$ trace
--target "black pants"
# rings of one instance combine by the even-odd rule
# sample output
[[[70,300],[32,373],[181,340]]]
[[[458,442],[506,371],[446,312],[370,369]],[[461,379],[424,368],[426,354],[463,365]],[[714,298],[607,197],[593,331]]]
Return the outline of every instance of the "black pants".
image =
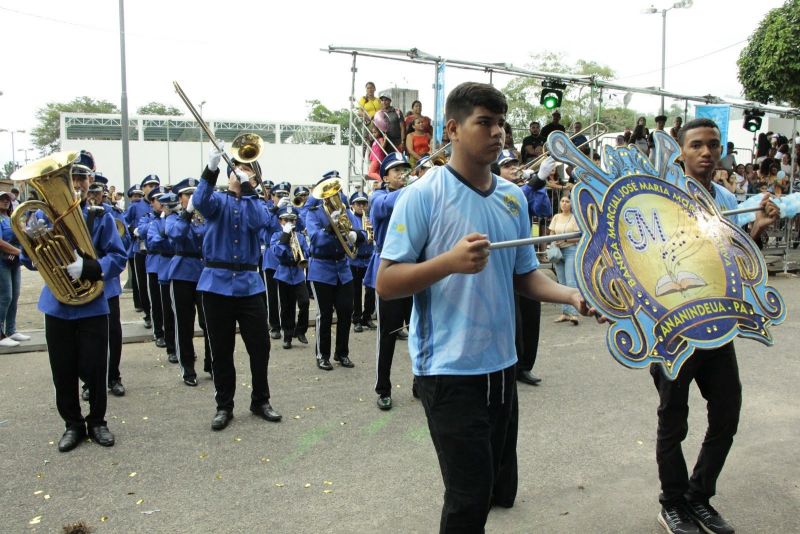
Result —
[[[199,325],[203,332],[204,346],[204,360],[206,364],[205,368],[210,368],[211,362],[205,319],[201,304],[200,293],[196,290],[197,282],[178,280],[171,280],[170,290],[173,312],[175,320],[176,353],[179,359],[183,378],[196,378],[196,373],[194,368],[196,357],[193,343],[194,333],[195,314],[197,313]]]
[[[413,303],[413,297],[391,300],[385,300],[378,297],[378,347],[375,392],[381,396],[391,396],[392,386],[390,379],[392,361],[398,332],[402,329],[406,315],[406,311]]]
[[[142,308],[146,318],[151,318],[151,302],[149,297],[148,284],[148,276],[145,265],[146,253],[137,252],[134,257],[133,261],[136,284],[139,289],[139,296],[141,308]]]
[[[107,404],[108,348],[108,315],[103,315],[80,319],[66,320],[45,314],[45,333],[56,396],[56,404],[59,414],[65,422],[67,428],[82,428],[87,425],[91,427],[106,424],[105,417]],[[79,377],[86,381],[89,391],[89,414],[84,418],[81,413],[79,394]]]
[[[305,281],[295,285],[276,280],[280,299],[280,320],[283,330],[283,337],[285,341],[291,341],[292,338],[301,335],[305,335],[308,329],[309,311],[309,297]],[[295,318],[295,308],[297,308],[297,318]]]
[[[108,299],[108,304],[110,312],[108,318],[108,339],[109,347],[108,370],[108,380],[109,384],[121,379],[120,371],[120,367],[122,348],[122,330],[120,318],[120,311],[119,296]]]
[[[677,378],[673,381],[666,380],[659,366],[651,365],[651,374],[659,393],[658,422],[656,455],[662,492],[659,499],[662,504],[682,503],[684,499],[706,502],[716,493],[716,482],[733,442],[733,438],[737,430],[742,399],[738,368],[734,346],[732,342],[722,347],[711,350],[697,350],[683,365]],[[703,397],[707,402],[708,427],[692,474],[689,478],[681,444],[688,432],[688,395],[692,381],[696,382]]]
[[[269,326],[269,330],[281,330],[279,299],[277,282],[274,278],[275,273],[275,269],[264,269],[263,274],[266,290],[267,300],[266,298]]]
[[[138,309],[142,309],[141,301],[140,297],[139,292],[138,280],[136,276],[135,265],[135,257],[131,257],[133,258],[128,258],[128,279],[130,283],[134,308]]]
[[[176,335],[175,316],[173,310],[169,283],[163,284],[159,283],[159,289],[161,297],[162,308],[164,328],[164,336],[166,343],[166,350],[168,354],[176,354]]]
[[[147,273],[148,293],[151,306],[151,314],[154,338],[161,338],[165,337],[163,310],[161,299],[161,292],[159,283],[157,273]]]
[[[205,315],[211,353],[215,390],[215,398],[218,410],[233,411],[236,385],[236,373],[233,357],[235,345],[237,323],[249,357],[252,384],[251,405],[261,405],[270,399],[268,383],[268,367],[270,347],[267,313],[263,298],[260,294],[244,297],[231,297],[208,292],[201,292],[202,307]]]
[[[350,268],[353,275],[353,309],[352,320],[353,324],[364,324],[368,321],[370,321],[375,310],[375,292],[373,288],[363,286],[363,281],[366,269],[365,267],[359,267],[350,265]],[[363,288],[363,307],[362,304],[362,286]]]
[[[491,504],[507,507],[513,506],[516,497],[518,480],[516,447],[518,426],[518,408],[516,386],[516,369],[512,366],[496,373],[471,376],[454,376],[448,375],[416,377],[419,394],[424,407],[432,440],[437,453],[445,489],[440,528],[440,533],[482,533]]]
[[[518,371],[531,371],[535,363],[537,355],[540,331],[541,305],[539,301],[532,300],[522,296],[517,295],[515,298],[516,310],[516,325],[515,342],[518,361],[517,368]]]
[[[334,307],[337,315],[335,357],[349,356],[349,335],[352,311],[352,281],[345,284],[332,285],[314,281],[312,287],[317,306],[316,329],[316,355],[318,359],[330,360],[331,350],[331,328]]]

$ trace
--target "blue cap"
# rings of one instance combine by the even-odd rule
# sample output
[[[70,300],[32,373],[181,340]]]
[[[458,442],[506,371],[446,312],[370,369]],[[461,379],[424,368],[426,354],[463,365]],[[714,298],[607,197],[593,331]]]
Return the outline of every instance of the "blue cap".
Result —
[[[134,194],[143,195],[143,191],[140,189],[138,185],[132,185],[128,190],[126,194],[127,198],[131,198]]]
[[[147,197],[148,201],[151,201],[160,197],[165,194],[165,191],[161,186],[153,188],[148,194]]]
[[[366,194],[360,191],[355,191],[350,197],[349,202],[350,206],[356,202],[368,202],[368,198]]]
[[[324,172],[322,179],[336,178],[340,178],[340,173],[336,170],[331,170],[325,173]]]
[[[433,165],[430,155],[424,155],[418,160],[417,164],[417,168],[431,168]]]
[[[279,192],[284,192],[288,195],[291,190],[291,185],[288,181],[283,181],[275,185],[272,189],[272,193],[273,195]]]
[[[191,193],[196,189],[198,184],[198,180],[190,177],[191,178],[186,178],[173,186],[172,191],[177,195],[187,193],[187,194]]]
[[[96,172],[94,175],[94,183],[99,183],[104,185],[108,185],[108,180],[105,176],[101,174]]]
[[[298,209],[290,204],[280,208],[277,212],[278,218],[292,218],[296,219],[298,216]]]
[[[274,186],[274,182],[270,180],[263,180],[262,183],[262,189],[272,189]]]
[[[179,202],[177,195],[172,192],[168,192],[170,193],[165,193],[161,195],[158,199],[160,203],[167,205],[171,205],[173,206],[178,204]]]
[[[293,195],[296,196],[303,194],[310,194],[310,190],[308,187],[304,186],[296,186],[293,192]]]
[[[81,150],[77,158],[74,162],[71,172],[73,174],[86,175],[90,175],[94,174],[95,166],[95,162],[91,153],[85,150]]]
[[[153,174],[146,176],[141,183],[141,188],[145,188],[143,187],[150,184],[160,185],[160,179],[157,175]]]
[[[410,164],[405,155],[399,152],[393,152],[386,156],[381,164],[380,169],[380,177],[383,178],[385,177],[390,169],[395,167],[402,166],[410,167]]]
[[[513,161],[519,161],[516,155],[510,150],[502,150],[496,161],[498,166],[502,166],[507,164]]]
[[[104,184],[99,182],[94,182],[90,184],[88,188],[88,192],[102,192],[106,190]]]

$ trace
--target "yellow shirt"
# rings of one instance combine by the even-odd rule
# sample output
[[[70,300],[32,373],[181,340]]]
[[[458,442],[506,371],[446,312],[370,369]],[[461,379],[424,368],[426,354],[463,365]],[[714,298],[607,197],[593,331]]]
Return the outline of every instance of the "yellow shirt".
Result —
[[[549,228],[554,234],[572,233],[580,230],[573,214],[567,215],[560,213],[556,213],[552,219]],[[569,242],[565,241],[559,241],[555,243],[561,248],[574,245],[578,242],[578,239],[570,239]]]
[[[360,107],[366,110],[370,118],[373,118],[376,112],[382,108],[381,102],[379,98],[374,97],[368,101],[366,96],[362,96],[359,100]]]

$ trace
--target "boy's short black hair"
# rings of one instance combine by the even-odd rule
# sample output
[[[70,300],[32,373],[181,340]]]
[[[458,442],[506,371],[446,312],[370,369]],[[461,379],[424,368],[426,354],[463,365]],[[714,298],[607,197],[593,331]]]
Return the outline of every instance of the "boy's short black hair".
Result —
[[[690,121],[683,125],[681,129],[678,133],[678,143],[682,148],[685,138],[687,132],[693,129],[707,127],[716,129],[719,133],[719,128],[716,123],[712,120],[707,118],[698,118]]]
[[[481,106],[494,113],[505,114],[509,108],[504,94],[491,85],[482,83],[466,82],[459,85],[451,91],[447,98],[445,109],[446,120],[452,119],[461,124],[472,113],[475,107]]]

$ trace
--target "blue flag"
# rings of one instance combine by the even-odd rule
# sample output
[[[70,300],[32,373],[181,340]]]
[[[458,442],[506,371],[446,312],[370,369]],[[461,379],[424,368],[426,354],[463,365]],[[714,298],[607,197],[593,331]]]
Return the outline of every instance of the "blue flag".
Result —
[[[713,120],[717,125],[720,131],[722,150],[722,157],[726,156],[727,148],[727,140],[730,117],[730,106],[726,104],[720,105],[695,105],[695,118],[707,118]]]
[[[436,145],[438,146],[442,145],[444,122],[445,124],[445,114],[444,76],[446,63],[437,63],[435,95],[435,125],[434,140]]]

